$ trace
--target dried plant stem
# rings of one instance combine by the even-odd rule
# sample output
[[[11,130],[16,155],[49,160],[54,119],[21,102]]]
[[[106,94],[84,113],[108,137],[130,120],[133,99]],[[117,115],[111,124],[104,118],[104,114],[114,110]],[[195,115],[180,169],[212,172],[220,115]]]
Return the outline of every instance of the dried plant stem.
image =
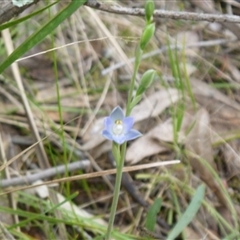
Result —
[[[1,180],[0,185],[2,188],[22,185],[29,184],[30,184],[38,180],[42,180],[47,178],[55,176],[56,174],[60,174],[65,172],[67,168],[68,172],[69,172],[87,168],[89,165],[90,167],[90,161],[88,160],[80,160],[82,161],[78,161],[71,163],[70,163],[66,166],[67,165],[62,165],[50,168],[39,172],[34,174],[23,176],[13,178],[5,179]]]
[[[42,169],[46,169],[50,168],[50,166],[47,155],[45,151],[43,143],[41,140],[40,136],[34,116],[27,97],[26,94],[22,81],[19,68],[17,63],[15,61],[11,66],[14,78],[15,78],[20,94],[23,105],[26,113],[31,131],[33,135],[33,136],[38,143],[36,146],[36,153],[39,165]],[[9,30],[10,29],[6,29],[2,31],[2,34],[7,51],[9,55],[13,52],[14,49],[12,39]],[[59,226],[59,232],[60,236],[64,239],[68,238],[67,237],[66,229],[64,224],[60,223]],[[56,195],[54,192],[50,192],[50,198],[53,203],[58,204],[58,200]],[[61,213],[59,210],[55,210],[55,213],[56,217],[61,219]]]
[[[51,184],[67,182],[74,181],[78,181],[83,179],[87,179],[91,178],[100,177],[116,173],[116,169],[109,169],[111,170],[106,170],[99,172],[95,172],[79,175],[67,177],[56,179],[49,181],[45,181],[44,183],[28,186],[20,187],[11,189],[11,190],[3,192],[0,193],[0,196],[13,192],[30,189],[33,188],[45,185],[51,185]],[[176,164],[180,163],[180,160],[172,160],[170,161],[163,161],[133,166],[123,167],[122,172],[128,172],[146,169],[150,168],[154,168],[169,165]]]
[[[7,162],[7,157],[5,151],[3,138],[5,138],[9,139],[9,136],[4,136],[2,137],[1,131],[2,129],[0,127],[0,157],[4,164],[5,163]],[[9,202],[10,207],[15,210],[17,210],[17,206],[16,199],[12,193],[8,194],[7,194]],[[16,214],[14,214],[13,217],[14,223],[17,224],[19,223],[19,216]],[[8,166],[6,169],[5,167],[5,174],[8,181],[10,178],[10,174]],[[17,231],[21,232],[20,231],[20,227],[17,227]]]
[[[154,17],[173,19],[193,21],[197,21],[220,22],[225,22],[240,23],[240,16],[224,14],[206,14],[202,13],[182,12],[178,12],[162,10],[154,10]],[[136,8],[122,7],[117,5],[107,4],[99,2],[93,0],[89,0],[85,5],[89,7],[104,11],[111,13],[126,15],[145,16],[145,11],[141,8]],[[32,4],[26,5],[21,8],[16,7],[10,3],[0,9],[0,24],[9,21],[13,17],[18,14],[22,12],[27,8],[32,5]],[[37,2],[40,0],[35,0],[33,4]]]
[[[178,12],[162,10],[155,10],[153,15],[155,17],[173,19],[183,20],[194,21],[198,21],[219,22],[225,22],[240,23],[240,16],[233,15],[219,14],[206,14],[202,13],[182,12]],[[93,8],[112,13],[124,15],[145,16],[145,10],[141,8],[136,8],[122,7],[118,5],[107,4],[95,1],[88,1],[85,5],[90,7]]]

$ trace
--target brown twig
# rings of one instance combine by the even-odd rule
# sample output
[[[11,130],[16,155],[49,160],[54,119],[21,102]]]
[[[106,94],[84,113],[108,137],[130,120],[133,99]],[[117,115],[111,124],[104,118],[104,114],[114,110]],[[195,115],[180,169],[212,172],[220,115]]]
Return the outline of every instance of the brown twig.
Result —
[[[219,22],[225,22],[240,23],[240,17],[235,15],[217,14],[191,13],[193,12],[180,12],[161,10],[155,10],[154,13],[154,17],[173,19],[179,20],[198,21]],[[117,5],[107,4],[95,1],[87,1],[86,6],[97,9],[103,11],[111,13],[126,15],[143,16],[145,16],[145,10],[141,8],[132,8],[119,6]]]
[[[11,1],[4,1],[1,3],[0,4],[0,24],[1,24],[8,21],[13,18],[13,17],[18,15],[24,11],[24,10],[28,8],[32,5],[35,4],[41,0],[34,0],[34,2],[30,4],[28,4],[22,7],[18,7],[13,5]]]
[[[184,12],[180,12],[161,10],[154,10],[154,17],[173,19],[177,20],[198,21],[219,22],[223,22],[240,23],[240,16],[224,14],[210,14],[200,13]],[[111,13],[126,15],[145,16],[145,10],[141,8],[134,8],[124,7],[116,5],[101,3],[103,2],[91,1],[87,1],[86,6],[103,11]],[[20,8],[14,6],[10,3],[0,9],[0,24],[10,20],[10,19],[24,11],[27,8],[32,5],[37,3],[40,0],[36,0],[31,4],[27,5]]]
[[[28,186],[21,187],[13,189],[9,190],[11,191],[1,192],[0,195],[1,196],[5,194],[18,191],[23,190],[29,189],[45,185],[48,185],[56,183],[68,182],[73,181],[98,177],[107,175],[114,174],[116,173],[116,169],[109,169],[111,170],[106,170],[99,172],[86,173],[86,174],[79,175],[67,177],[62,178],[44,182],[44,183]],[[125,167],[123,168],[123,172],[129,172],[134,171],[151,168],[169,165],[176,164],[180,163],[180,160],[171,160],[169,161],[157,162],[139,165]]]
[[[0,183],[0,186],[3,188],[28,184],[32,184],[34,182],[38,180],[42,180],[55,176],[56,174],[60,174],[65,172],[67,168],[68,173],[69,172],[81,169],[85,169],[86,167],[90,166],[90,161],[88,160],[87,160],[76,161],[78,162],[69,163],[67,166],[63,165],[58,166],[47,169],[34,174],[23,176],[12,178],[6,179],[2,179]]]
[[[231,39],[220,39],[205,41],[195,43],[191,43],[187,44],[184,46],[173,44],[169,46],[164,46],[160,48],[143,54],[142,59],[147,59],[154,56],[161,54],[168,51],[168,49],[175,50],[189,49],[198,47],[198,48],[202,47],[206,47],[217,46],[231,43],[236,41],[238,39],[233,39],[235,38]],[[109,66],[109,67],[102,70],[101,73],[103,76],[108,74],[126,65],[126,62],[122,61],[123,62],[117,62],[116,64]],[[133,58],[129,58],[129,62],[132,63],[135,61],[135,57],[131,57]]]

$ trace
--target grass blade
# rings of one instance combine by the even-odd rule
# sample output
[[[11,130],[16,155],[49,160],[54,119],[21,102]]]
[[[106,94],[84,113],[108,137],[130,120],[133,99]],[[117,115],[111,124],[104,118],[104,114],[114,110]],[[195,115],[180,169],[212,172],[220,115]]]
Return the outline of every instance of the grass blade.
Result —
[[[1,25],[0,26],[0,31],[4,30],[5,29],[16,25],[29,19],[30,19],[36,15],[40,14],[41,13],[52,6],[56,4],[58,2],[54,2],[49,5],[28,15],[18,19],[5,23]]]
[[[176,238],[184,229],[192,220],[194,218],[200,207],[205,194],[205,187],[204,185],[200,185],[197,189],[195,195],[192,200],[188,207],[173,229],[168,236],[167,240],[171,240]]]
[[[145,225],[148,230],[153,232],[154,230],[155,225],[157,218],[157,216],[159,212],[161,207],[162,201],[160,198],[157,198],[154,202],[149,209],[147,214],[146,221]]]
[[[87,1],[85,0],[79,0],[77,1],[73,1],[64,9],[60,12],[52,19],[43,26],[36,32],[29,37],[10,55],[9,56],[0,66],[0,73],[1,73],[9,66],[20,57],[28,51],[33,47],[39,43],[49,34],[54,30],[66,19],[70,16],[81,6]]]

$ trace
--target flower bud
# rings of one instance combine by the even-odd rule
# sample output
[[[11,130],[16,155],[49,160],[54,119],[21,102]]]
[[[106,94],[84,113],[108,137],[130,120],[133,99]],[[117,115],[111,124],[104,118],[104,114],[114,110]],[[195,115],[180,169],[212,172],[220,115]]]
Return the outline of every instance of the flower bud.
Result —
[[[152,0],[148,0],[145,5],[145,12],[146,22],[149,23],[152,21],[153,11],[154,13],[154,6],[155,8],[154,3]]]
[[[143,94],[143,93],[146,89],[150,87],[156,75],[156,71],[152,69],[150,69],[146,71],[143,75],[140,81],[140,84],[137,90],[136,96]]]
[[[149,42],[153,36],[155,31],[155,23],[150,23],[152,24],[147,25],[144,30],[140,41],[140,47],[143,51],[144,49]]]

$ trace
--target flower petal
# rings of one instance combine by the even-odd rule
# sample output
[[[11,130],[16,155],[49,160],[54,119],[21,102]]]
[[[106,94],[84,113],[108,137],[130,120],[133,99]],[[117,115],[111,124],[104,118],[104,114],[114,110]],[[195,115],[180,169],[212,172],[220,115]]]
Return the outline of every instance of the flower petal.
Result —
[[[110,117],[114,123],[116,120],[123,120],[124,118],[124,114],[122,109],[118,106],[115,108],[114,108],[110,115]]]
[[[103,136],[109,140],[113,141],[111,140],[113,140],[113,136],[109,131],[105,130],[103,130],[102,133]]]
[[[109,117],[105,117],[104,122],[105,129],[109,132],[113,131],[111,130],[114,123],[112,119]]]
[[[130,131],[125,134],[125,137],[126,141],[132,140],[137,138],[143,135],[138,131],[133,129],[130,130]]]
[[[134,118],[132,117],[127,117],[123,119],[123,123],[124,131],[125,134],[130,131],[134,123]]]
[[[122,144],[128,140],[126,139],[125,135],[113,135],[112,137],[114,142],[119,143],[117,144]]]

